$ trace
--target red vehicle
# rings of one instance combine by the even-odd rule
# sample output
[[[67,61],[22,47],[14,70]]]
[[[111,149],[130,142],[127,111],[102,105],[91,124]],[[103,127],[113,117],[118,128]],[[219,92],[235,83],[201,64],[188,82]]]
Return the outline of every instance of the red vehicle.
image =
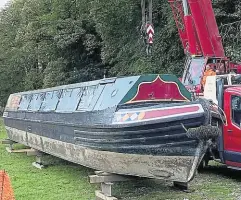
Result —
[[[223,111],[224,115],[224,119],[222,123],[218,122],[217,124],[222,130],[222,134],[217,141],[214,142],[214,147],[208,151],[203,161],[206,165],[210,159],[219,159],[229,167],[234,168],[241,168],[241,86],[238,85],[240,76],[230,74],[237,74],[241,73],[241,64],[231,62],[230,58],[225,55],[221,37],[218,28],[212,6],[211,0],[168,0],[171,6],[180,37],[186,56],[185,68],[182,79],[183,84],[189,89],[193,91],[196,97],[202,98],[204,90],[201,84],[206,65],[210,64],[215,70],[219,70],[220,74],[215,77],[216,81],[215,87],[212,89],[216,90],[216,98],[219,109]]]

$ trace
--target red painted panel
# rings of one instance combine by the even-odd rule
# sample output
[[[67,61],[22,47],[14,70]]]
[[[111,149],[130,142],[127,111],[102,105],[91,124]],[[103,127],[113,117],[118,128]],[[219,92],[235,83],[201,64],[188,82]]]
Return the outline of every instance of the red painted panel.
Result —
[[[157,110],[149,111],[145,112],[145,115],[143,119],[147,119],[163,117],[174,115],[178,115],[184,113],[189,113],[193,112],[193,113],[198,111],[199,110],[199,106],[194,106],[190,107],[187,107],[173,108],[162,110]]]
[[[134,112],[133,111],[127,112],[122,112],[118,113],[117,111],[114,121],[114,123],[130,123],[145,120],[159,119],[167,117],[174,117],[200,113],[203,112],[203,111],[199,105],[188,105],[190,106],[182,107],[184,106],[175,107],[171,107],[163,109],[164,108],[150,109],[141,110]]]
[[[220,35],[217,24],[214,12],[212,6],[212,1],[210,0],[200,0],[200,5],[202,5],[203,13],[204,13],[205,21],[206,22],[210,37],[214,50],[216,56],[219,57],[224,57],[225,55],[224,48],[222,42],[222,38]]]
[[[198,39],[196,35],[196,33],[194,29],[194,27],[193,20],[191,15],[189,15],[184,17],[185,21],[186,28],[188,40],[189,46],[189,51],[191,55],[202,55],[202,54],[199,43]]]
[[[182,3],[182,1],[170,0],[168,0],[170,4],[172,11],[173,15],[178,31],[184,50],[186,50],[188,42],[187,33],[185,26],[184,19],[184,13]]]
[[[224,51],[220,35],[219,34],[214,13],[212,7],[211,1],[209,0],[188,0],[196,29],[197,33],[200,43],[202,51],[204,56],[210,56],[223,57],[224,55]]]
[[[228,88],[224,93],[224,111],[226,115],[227,121],[227,123],[223,128],[224,150],[228,151],[239,152],[241,153],[241,131],[240,127],[237,126],[239,125],[235,125],[233,121],[232,122],[231,103],[231,97],[232,95],[236,95],[241,96],[241,92],[237,89],[233,88]]]
[[[230,161],[225,161],[226,165],[236,167],[241,168],[241,163],[234,162]]]
[[[215,53],[212,44],[209,34],[206,24],[203,11],[201,5],[200,5],[198,0],[188,0],[189,2],[190,8],[193,18],[195,26],[200,43],[202,51],[204,55],[215,56]]]
[[[178,84],[174,82],[165,82],[158,77],[157,79],[150,83],[151,82],[142,83],[139,85],[137,94],[136,95],[131,101],[131,102],[147,100],[168,100],[185,101],[189,100],[184,96],[182,95],[180,90]]]

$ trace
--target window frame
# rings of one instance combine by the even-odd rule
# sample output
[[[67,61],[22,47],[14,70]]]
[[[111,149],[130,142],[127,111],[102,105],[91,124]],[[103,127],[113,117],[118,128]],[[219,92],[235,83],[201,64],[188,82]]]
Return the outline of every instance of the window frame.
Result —
[[[232,94],[230,96],[230,106],[231,104],[230,109],[231,114],[230,112],[230,114],[231,118],[230,116],[232,124],[236,126],[240,129],[241,127],[240,128],[241,122],[241,118],[240,120],[240,124],[236,123],[236,122],[233,115],[234,110],[233,107],[233,97],[238,97],[240,100],[240,106],[241,104],[241,96],[240,95]],[[241,112],[241,105],[240,107],[240,114]]]

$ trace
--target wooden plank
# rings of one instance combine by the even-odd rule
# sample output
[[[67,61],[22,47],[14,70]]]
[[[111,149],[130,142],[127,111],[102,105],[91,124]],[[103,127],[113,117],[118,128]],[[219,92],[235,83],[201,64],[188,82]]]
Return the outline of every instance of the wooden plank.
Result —
[[[37,168],[40,169],[44,168],[44,165],[41,164],[37,162],[33,162],[32,165]]]
[[[12,153],[13,149],[10,147],[6,147],[6,151],[9,153]]]
[[[113,175],[113,174],[101,171],[95,171],[95,174],[98,175],[105,175],[103,176]]]
[[[181,190],[185,190],[184,191],[188,190],[188,183],[184,182],[174,182],[176,181],[173,182],[174,186],[175,187]]]
[[[13,141],[8,139],[3,139],[5,140],[0,140],[0,144],[5,144],[3,145],[8,144],[12,144],[17,143]]]
[[[33,151],[32,149],[11,149],[10,147],[6,147],[6,150],[10,153],[25,153]]]
[[[27,154],[27,156],[36,156],[41,154],[41,152],[35,149],[31,148],[30,150],[26,152]]]
[[[124,176],[116,175],[112,174],[112,175],[103,176],[97,175],[90,175],[89,178],[90,183],[96,183],[111,182],[115,182],[128,181],[131,179]]]
[[[101,189],[102,193],[109,197],[112,196],[111,191],[112,193],[111,186],[114,184],[112,183],[101,183]]]
[[[99,190],[96,190],[95,193],[96,199],[99,200],[119,200],[115,197],[109,197],[104,194]]]

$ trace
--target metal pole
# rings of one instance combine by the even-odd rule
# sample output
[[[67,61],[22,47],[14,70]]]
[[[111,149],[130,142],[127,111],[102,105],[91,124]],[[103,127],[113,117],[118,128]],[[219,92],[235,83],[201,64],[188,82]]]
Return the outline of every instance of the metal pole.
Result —
[[[152,0],[149,0],[149,22],[152,23]]]
[[[142,27],[145,23],[145,0],[141,0],[142,16]]]
[[[184,11],[184,15],[187,16],[189,14],[188,9],[188,5],[187,0],[182,0],[183,7]]]

